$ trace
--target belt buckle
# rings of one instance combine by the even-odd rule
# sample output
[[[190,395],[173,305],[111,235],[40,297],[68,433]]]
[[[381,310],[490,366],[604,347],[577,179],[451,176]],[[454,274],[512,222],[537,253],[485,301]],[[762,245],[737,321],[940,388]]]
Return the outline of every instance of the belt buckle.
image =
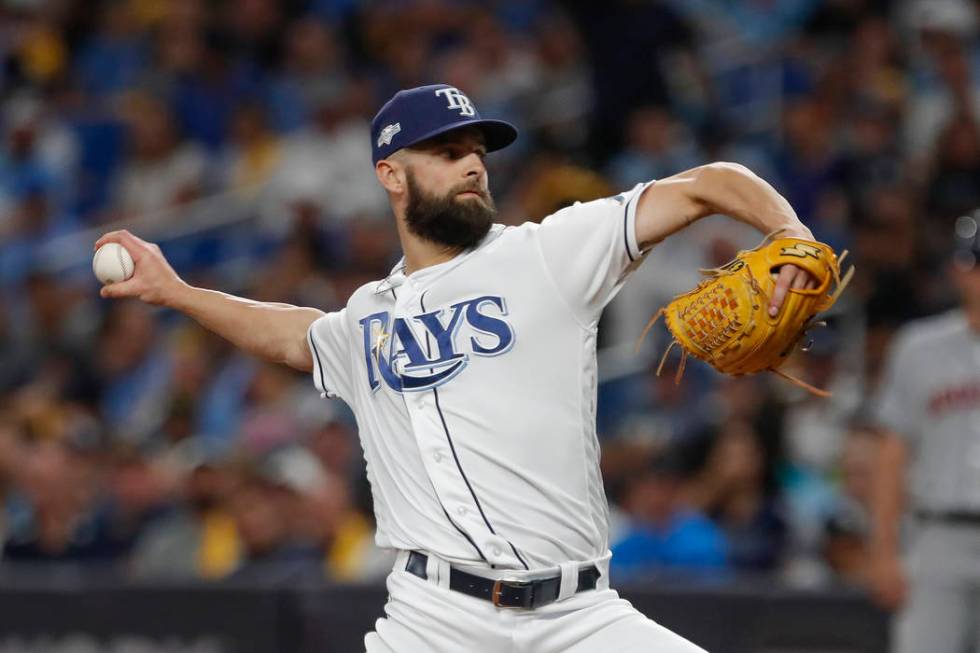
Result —
[[[516,609],[523,608],[530,608],[533,601],[533,595],[528,600],[528,605],[502,605],[500,601],[502,593],[504,587],[518,588],[532,585],[532,581],[518,580],[496,579],[493,585],[491,599],[492,603],[495,607],[502,608]]]

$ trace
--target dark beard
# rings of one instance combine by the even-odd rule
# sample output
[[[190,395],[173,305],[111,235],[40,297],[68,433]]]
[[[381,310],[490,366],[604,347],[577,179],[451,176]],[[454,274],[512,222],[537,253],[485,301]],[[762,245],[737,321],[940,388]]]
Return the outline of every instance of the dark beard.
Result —
[[[408,230],[413,234],[425,240],[456,250],[464,250],[474,247],[486,236],[497,214],[492,197],[477,185],[470,183],[463,183],[453,187],[446,195],[440,197],[428,194],[419,187],[411,170],[406,170],[409,198],[405,217]],[[487,204],[473,200],[456,201],[456,195],[469,189],[480,194]]]

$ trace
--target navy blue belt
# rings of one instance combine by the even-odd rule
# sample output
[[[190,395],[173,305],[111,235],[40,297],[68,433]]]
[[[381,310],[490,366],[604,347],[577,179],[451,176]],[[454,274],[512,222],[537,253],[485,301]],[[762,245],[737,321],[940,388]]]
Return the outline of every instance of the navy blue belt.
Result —
[[[492,602],[495,607],[535,609],[556,602],[560,590],[561,576],[522,581],[486,578],[450,567],[449,589],[471,596]],[[579,570],[576,593],[595,589],[601,573],[595,565]],[[423,580],[427,580],[427,555],[412,550],[409,555],[405,570]]]

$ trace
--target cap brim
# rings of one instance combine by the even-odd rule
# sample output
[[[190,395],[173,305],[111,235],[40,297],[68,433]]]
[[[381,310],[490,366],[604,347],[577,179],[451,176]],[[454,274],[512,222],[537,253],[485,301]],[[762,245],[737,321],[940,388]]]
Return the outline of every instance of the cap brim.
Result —
[[[423,135],[402,147],[411,147],[431,138],[466,127],[478,127],[484,135],[487,151],[490,152],[502,149],[515,141],[518,135],[518,130],[511,124],[505,121],[490,119],[476,119],[467,121],[463,121],[444,126]]]

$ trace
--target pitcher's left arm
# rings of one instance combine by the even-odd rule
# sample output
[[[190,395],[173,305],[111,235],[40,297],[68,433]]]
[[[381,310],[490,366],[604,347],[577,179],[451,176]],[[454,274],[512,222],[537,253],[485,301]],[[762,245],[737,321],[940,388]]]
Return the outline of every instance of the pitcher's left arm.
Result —
[[[754,227],[765,235],[781,229],[780,236],[813,239],[812,233],[799,219],[787,200],[768,183],[744,166],[736,163],[717,162],[694,168],[660,180],[644,189],[637,206],[635,224],[637,241],[644,251],[700,218],[715,214],[724,214]],[[804,288],[810,281],[809,275],[795,266],[782,266],[769,309],[770,313],[775,316],[789,288]]]

